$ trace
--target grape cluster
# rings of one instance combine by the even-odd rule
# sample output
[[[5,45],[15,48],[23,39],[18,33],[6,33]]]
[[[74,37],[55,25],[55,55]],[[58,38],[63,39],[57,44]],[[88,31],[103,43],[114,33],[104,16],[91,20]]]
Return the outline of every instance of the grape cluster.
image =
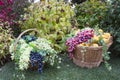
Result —
[[[42,56],[37,52],[35,52],[31,51],[30,58],[30,62],[32,66],[33,67],[38,66],[38,70],[41,74],[43,67],[43,56]]]
[[[70,58],[73,58],[73,51],[75,48],[75,46],[84,42],[86,42],[94,36],[94,32],[91,28],[90,30],[86,30],[79,32],[78,33],[76,36],[71,38],[66,41],[66,45],[68,46],[68,50]]]
[[[38,38],[32,35],[27,35],[22,37],[27,43],[28,43],[32,41],[34,41]]]

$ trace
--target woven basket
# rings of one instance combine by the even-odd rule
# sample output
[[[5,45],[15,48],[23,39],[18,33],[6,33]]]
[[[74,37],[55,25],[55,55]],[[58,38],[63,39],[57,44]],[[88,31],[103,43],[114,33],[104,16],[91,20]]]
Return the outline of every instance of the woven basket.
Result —
[[[91,68],[96,67],[98,67],[103,60],[102,51],[102,46],[96,47],[91,47],[93,46],[89,47],[84,47],[77,45],[74,51],[74,53],[73,62],[77,65],[81,67]],[[109,48],[112,43],[112,37],[111,37],[108,44],[107,45],[107,50]]]
[[[14,53],[16,53],[16,50],[17,44],[22,36],[27,33],[32,31],[37,32],[38,35],[39,33],[39,31],[35,29],[28,29],[24,31],[19,35],[14,44]],[[32,67],[30,63],[29,65],[29,69],[36,70],[38,69],[38,66]],[[37,65],[37,62],[36,63]]]

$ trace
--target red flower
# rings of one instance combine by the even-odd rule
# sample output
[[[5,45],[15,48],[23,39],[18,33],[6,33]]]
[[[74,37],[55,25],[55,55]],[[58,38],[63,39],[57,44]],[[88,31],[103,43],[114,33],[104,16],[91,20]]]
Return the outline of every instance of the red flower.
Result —
[[[5,3],[1,0],[0,1],[0,6],[3,6],[4,4]]]
[[[7,10],[8,13],[12,11],[11,7],[8,7]]]
[[[7,22],[11,25],[14,23],[15,15],[12,10],[13,0],[0,0],[0,22]]]
[[[7,0],[8,5],[9,4],[13,4],[13,0]]]

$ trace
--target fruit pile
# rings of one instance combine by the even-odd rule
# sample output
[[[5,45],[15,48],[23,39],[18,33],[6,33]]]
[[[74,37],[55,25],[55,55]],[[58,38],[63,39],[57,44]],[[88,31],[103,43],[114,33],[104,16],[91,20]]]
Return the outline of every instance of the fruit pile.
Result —
[[[30,62],[32,67],[36,67],[38,64],[38,71],[41,72],[42,72],[43,66],[43,56],[38,53],[40,52],[31,51],[30,56]],[[38,38],[32,35],[27,35],[22,37],[22,38],[26,41],[24,42],[29,43],[36,40]],[[36,63],[37,63],[37,64],[36,65]]]
[[[96,31],[94,31],[95,33],[92,39],[87,42],[79,44],[81,46],[87,46],[87,47],[91,46],[96,47],[101,46],[101,39],[107,44],[108,44],[111,36],[110,33],[106,33],[102,31],[104,30],[100,29]]]
[[[67,39],[66,44],[66,45],[68,48],[69,55],[72,59],[73,57],[73,53],[76,45],[77,47],[77,45],[89,47],[90,46],[95,47],[102,46],[103,42],[107,44],[108,44],[111,36],[110,33],[104,33],[102,29],[98,29],[84,28],[86,29],[78,30],[75,32],[75,36],[71,38]]]
[[[39,52],[31,51],[30,56],[30,62],[33,68],[34,67],[38,66],[38,70],[41,74],[43,67],[43,56],[41,54],[43,53],[39,54]],[[24,42],[29,43],[36,40],[37,38],[38,40],[38,38],[32,35],[28,35],[21,37],[26,41]]]

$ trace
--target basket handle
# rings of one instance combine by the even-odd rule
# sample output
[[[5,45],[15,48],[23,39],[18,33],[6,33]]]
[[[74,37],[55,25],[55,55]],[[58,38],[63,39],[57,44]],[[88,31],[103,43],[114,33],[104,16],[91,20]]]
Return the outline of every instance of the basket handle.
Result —
[[[26,33],[32,31],[34,31],[38,33],[39,35],[39,31],[36,29],[28,29],[24,31],[19,35],[14,44],[14,52],[16,52],[16,48],[17,44],[18,43],[20,38]]]

